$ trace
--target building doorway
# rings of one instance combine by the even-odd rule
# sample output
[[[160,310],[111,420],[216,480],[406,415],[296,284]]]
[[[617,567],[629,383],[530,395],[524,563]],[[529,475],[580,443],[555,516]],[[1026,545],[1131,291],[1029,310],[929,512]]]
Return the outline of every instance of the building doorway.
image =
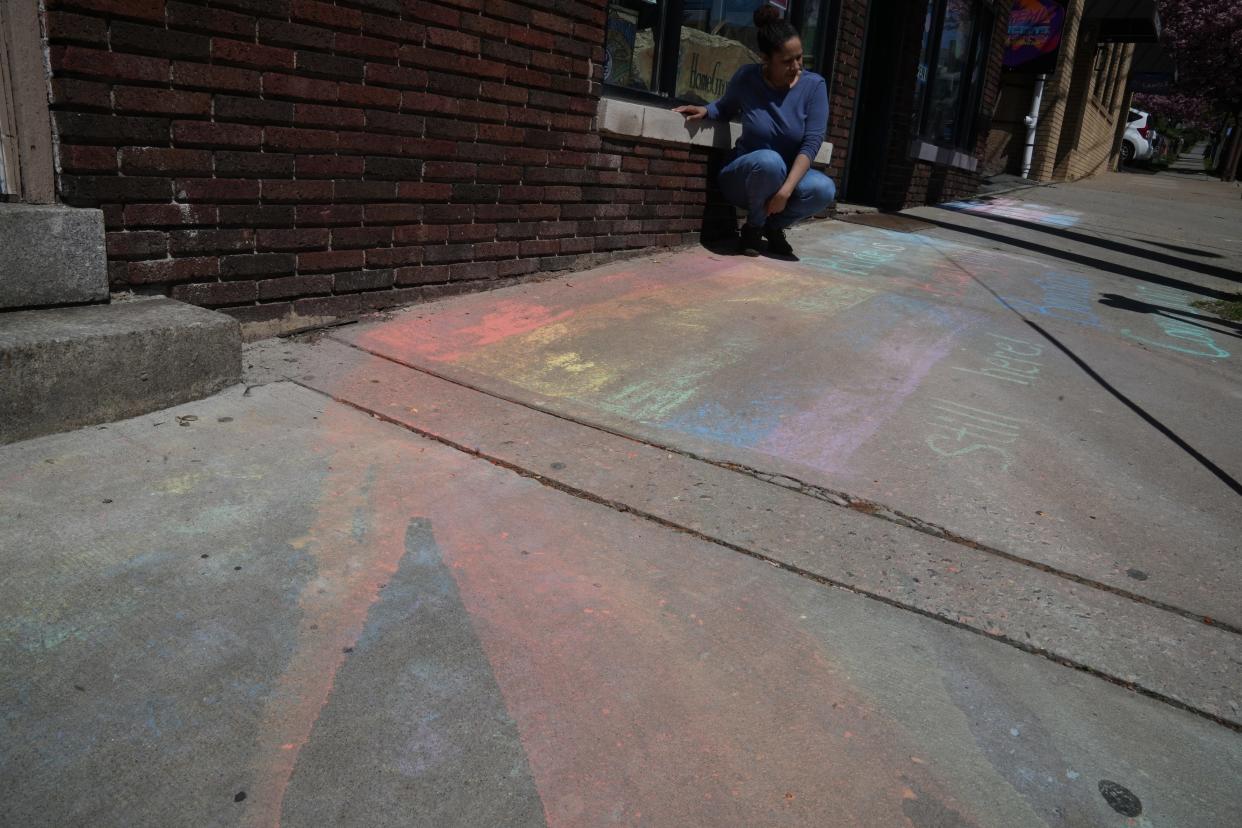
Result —
[[[890,3],[871,2],[868,14],[859,93],[856,100],[854,124],[850,134],[848,163],[843,189],[844,201],[872,206],[880,204],[887,153],[892,134],[894,108],[902,60],[903,28],[908,28],[904,15],[895,13]]]

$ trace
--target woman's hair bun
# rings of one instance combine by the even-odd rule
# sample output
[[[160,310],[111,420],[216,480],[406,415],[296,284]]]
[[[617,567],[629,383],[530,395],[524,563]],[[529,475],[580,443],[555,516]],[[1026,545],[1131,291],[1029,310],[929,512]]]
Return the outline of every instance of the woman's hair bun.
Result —
[[[753,19],[756,27],[768,26],[781,20],[782,16],[781,11],[776,7],[766,3],[754,12]]]
[[[783,19],[781,9],[766,3],[755,11],[753,16],[756,29],[757,44],[761,53],[770,58],[790,40],[798,36],[797,32],[787,20]]]

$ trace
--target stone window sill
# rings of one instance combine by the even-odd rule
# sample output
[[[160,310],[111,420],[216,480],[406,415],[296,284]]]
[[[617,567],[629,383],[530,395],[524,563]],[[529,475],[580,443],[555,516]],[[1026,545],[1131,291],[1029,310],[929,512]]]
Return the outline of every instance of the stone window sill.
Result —
[[[741,134],[741,124],[705,120],[689,125],[681,115],[659,106],[643,104],[611,98],[602,98],[599,103],[596,121],[598,130],[604,134],[649,140],[681,145],[713,147],[725,150],[730,149]],[[815,167],[827,166],[832,160],[833,145],[825,140],[813,163]]]
[[[919,138],[912,140],[910,152],[911,158],[941,166],[947,166],[971,172],[976,172],[978,165],[978,158],[954,148],[938,146]]]

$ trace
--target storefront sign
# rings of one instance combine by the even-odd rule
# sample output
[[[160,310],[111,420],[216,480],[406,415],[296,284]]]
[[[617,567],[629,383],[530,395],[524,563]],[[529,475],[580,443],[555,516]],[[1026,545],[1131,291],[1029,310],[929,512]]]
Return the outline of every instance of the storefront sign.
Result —
[[[739,41],[684,26],[681,31],[676,93],[678,99],[705,103],[715,101],[723,95],[729,81],[738,69],[745,65],[760,62],[760,56]],[[634,80],[650,85],[644,70],[652,64],[651,52],[654,46],[649,32],[639,32],[634,49]]]
[[[745,65],[760,62],[760,57],[743,44],[731,39],[701,32],[683,27],[677,86],[678,97],[709,102],[722,97],[728,82],[739,68]]]
[[[1004,69],[1011,71],[1041,74],[1055,71],[1065,17],[1065,8],[1055,0],[1014,0],[1009,26],[1007,47],[1004,59]]]
[[[1171,94],[1175,88],[1175,78],[1173,74],[1167,73],[1154,73],[1134,72],[1130,78],[1132,91],[1149,94]]]

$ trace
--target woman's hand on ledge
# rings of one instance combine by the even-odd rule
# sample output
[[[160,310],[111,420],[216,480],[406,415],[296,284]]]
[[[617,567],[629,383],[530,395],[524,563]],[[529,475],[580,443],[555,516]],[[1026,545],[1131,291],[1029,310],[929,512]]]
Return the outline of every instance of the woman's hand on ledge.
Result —
[[[707,116],[707,108],[702,106],[692,105],[683,105],[672,110],[675,112],[681,114],[685,117],[686,122],[690,123],[702,120]]]

